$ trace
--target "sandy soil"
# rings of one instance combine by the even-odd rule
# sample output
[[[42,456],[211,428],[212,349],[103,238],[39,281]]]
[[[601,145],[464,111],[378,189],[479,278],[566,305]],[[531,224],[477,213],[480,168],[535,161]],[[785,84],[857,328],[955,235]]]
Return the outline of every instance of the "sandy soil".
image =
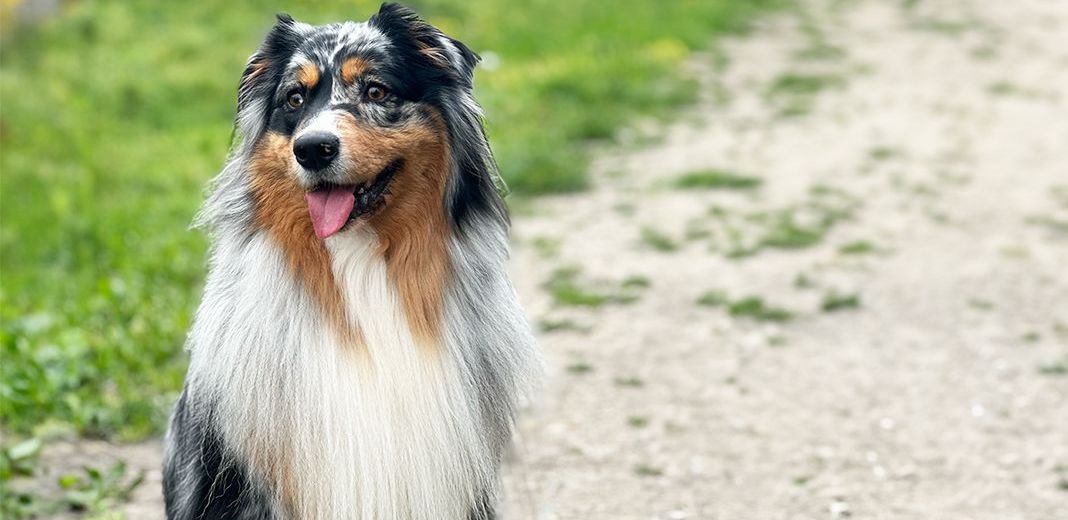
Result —
[[[551,375],[539,402],[524,412],[506,478],[505,519],[803,519],[814,518],[1051,520],[1068,518],[1068,206],[1068,3],[1053,0],[905,2],[807,2],[802,12],[779,16],[725,46],[726,67],[707,56],[693,64],[703,86],[704,100],[656,143],[613,147],[599,152],[592,191],[537,200],[516,215],[514,276],[532,319],[557,329],[540,335]],[[818,244],[795,249],[764,249],[743,258],[727,257],[712,206],[734,216],[830,205],[828,197],[847,207]],[[591,308],[559,305],[542,284],[565,265],[581,268],[575,282],[604,291],[635,275],[648,281],[636,301]],[[159,518],[158,443],[147,443],[125,452],[84,445],[95,462],[118,454],[149,472],[127,514],[134,519]],[[761,177],[764,185],[752,190],[682,190],[671,187],[678,176],[710,167]],[[712,289],[736,299],[753,295],[795,314],[788,322],[758,320],[695,302]],[[832,78],[809,98],[780,84],[788,73]],[[858,296],[859,307],[830,312],[820,308],[829,293]],[[758,238],[767,229],[757,215],[740,225],[740,234]],[[60,446],[48,457],[69,462],[78,458]],[[668,238],[658,249],[648,237],[654,231]],[[626,132],[640,143],[650,130]]]

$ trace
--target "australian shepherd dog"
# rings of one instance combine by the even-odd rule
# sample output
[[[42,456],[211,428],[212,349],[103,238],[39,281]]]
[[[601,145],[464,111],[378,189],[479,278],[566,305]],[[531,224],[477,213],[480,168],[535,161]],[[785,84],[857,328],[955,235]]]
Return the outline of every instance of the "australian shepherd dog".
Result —
[[[198,219],[212,237],[209,276],[189,337],[190,367],[165,440],[164,487],[167,516],[172,519],[494,519],[502,454],[510,441],[515,409],[540,375],[540,363],[529,328],[506,272],[508,218],[498,187],[497,171],[471,90],[477,54],[402,7],[388,3],[366,22],[311,26],[282,15],[248,62],[239,84],[234,147]]]

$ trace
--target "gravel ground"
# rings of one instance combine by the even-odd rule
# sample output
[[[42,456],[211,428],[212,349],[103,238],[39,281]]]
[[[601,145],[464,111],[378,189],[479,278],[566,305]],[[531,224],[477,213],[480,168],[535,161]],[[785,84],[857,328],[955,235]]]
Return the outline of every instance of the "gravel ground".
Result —
[[[625,131],[623,138],[635,144],[600,150],[590,192],[535,200],[516,214],[514,277],[532,319],[539,323],[550,377],[539,401],[524,412],[506,479],[505,519],[816,519],[820,518],[1053,520],[1068,518],[1068,152],[1068,2],[1049,0],[985,1],[812,1],[723,46],[727,60],[708,55],[693,63],[705,96],[676,126]],[[148,473],[127,512],[130,519],[160,518],[158,442],[120,448],[92,443],[52,446],[46,456],[51,468],[120,456]],[[678,189],[674,182],[687,173],[711,168],[758,178],[763,184],[749,189]],[[574,288],[607,301],[577,307]]]

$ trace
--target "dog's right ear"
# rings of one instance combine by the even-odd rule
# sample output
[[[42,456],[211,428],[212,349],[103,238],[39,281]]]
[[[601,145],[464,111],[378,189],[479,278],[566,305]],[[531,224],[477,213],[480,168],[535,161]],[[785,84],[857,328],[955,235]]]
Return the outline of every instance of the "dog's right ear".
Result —
[[[260,47],[249,59],[239,84],[237,108],[239,116],[254,106],[253,101],[271,96],[276,87],[286,63],[300,43],[300,33],[297,22],[287,13],[276,14],[277,22],[268,33]],[[260,106],[260,110],[265,110],[266,106]]]

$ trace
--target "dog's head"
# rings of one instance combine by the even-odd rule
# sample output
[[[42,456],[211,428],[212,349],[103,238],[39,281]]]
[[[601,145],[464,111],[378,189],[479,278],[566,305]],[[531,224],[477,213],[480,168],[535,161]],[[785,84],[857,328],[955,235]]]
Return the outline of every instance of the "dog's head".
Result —
[[[257,52],[250,59],[239,84],[237,128],[243,138],[252,194],[257,203],[257,219],[299,218],[291,213],[298,210],[319,238],[325,238],[355,222],[387,227],[401,221],[444,218],[461,227],[471,213],[481,210],[503,215],[500,198],[495,189],[497,172],[482,128],[481,115],[471,96],[473,69],[479,58],[463,44],[448,37],[409,10],[395,4],[386,4],[366,22],[310,26],[282,14]]]

